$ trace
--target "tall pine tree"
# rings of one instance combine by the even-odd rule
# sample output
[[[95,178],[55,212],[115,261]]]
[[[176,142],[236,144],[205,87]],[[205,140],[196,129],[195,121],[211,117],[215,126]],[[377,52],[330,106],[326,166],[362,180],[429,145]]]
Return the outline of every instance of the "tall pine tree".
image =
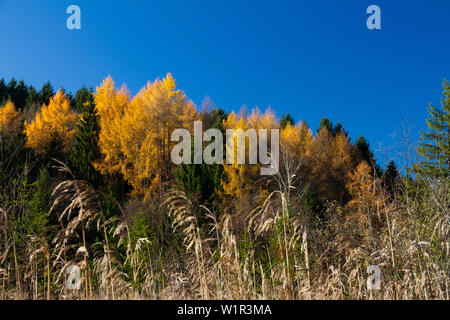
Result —
[[[428,109],[430,116],[427,120],[428,131],[424,132],[421,132],[421,139],[418,150],[419,154],[425,159],[417,164],[414,168],[417,173],[422,173],[430,176],[439,177],[448,177],[450,174],[450,117],[450,83],[444,80],[443,85],[443,96],[441,99],[441,109],[438,108],[430,104]]]
[[[55,93],[51,84],[50,81],[49,81],[44,84],[39,92],[39,97],[38,101],[40,105],[44,104],[48,105],[50,100],[54,95]]]
[[[202,164],[183,164],[177,167],[174,173],[175,178],[182,189],[194,200],[194,204],[212,204],[217,197],[217,192],[221,186],[221,181],[223,173],[223,164],[216,164],[208,165],[204,163]],[[223,133],[226,133],[222,123],[228,116],[224,110],[220,108],[216,108],[201,113],[205,131],[210,128],[214,128],[219,130]]]
[[[79,112],[83,112],[85,103],[87,102],[93,104],[94,102],[94,98],[93,96],[94,90],[91,88],[88,89],[85,85],[82,88],[77,91],[73,100],[72,101],[72,107],[75,111]]]
[[[76,179],[81,179],[89,181],[95,186],[99,185],[101,176],[95,169],[92,162],[100,157],[100,150],[98,145],[99,129],[100,131],[99,122],[99,117],[93,103],[86,101],[84,107],[84,111],[77,125],[77,132],[75,136],[70,156],[70,165],[74,174]]]
[[[286,124],[290,124],[291,126],[295,126],[295,121],[293,117],[288,113],[286,115],[283,113],[282,113],[280,121],[280,128],[283,129],[288,125]]]
[[[400,189],[400,175],[398,171],[397,167],[394,161],[392,160],[391,160],[388,165],[383,175],[383,184],[391,200],[393,200]]]
[[[333,125],[331,121],[329,119],[324,117],[320,122],[319,128],[317,129],[317,133],[318,133],[325,127],[327,129],[329,133],[333,133]]]
[[[383,173],[381,168],[377,163],[375,156],[370,147],[370,145],[366,138],[365,138],[361,135],[357,140],[353,147],[353,156],[355,160],[356,163],[360,163],[362,160],[366,161],[369,165],[375,168],[375,172],[379,178],[380,177],[381,177]]]

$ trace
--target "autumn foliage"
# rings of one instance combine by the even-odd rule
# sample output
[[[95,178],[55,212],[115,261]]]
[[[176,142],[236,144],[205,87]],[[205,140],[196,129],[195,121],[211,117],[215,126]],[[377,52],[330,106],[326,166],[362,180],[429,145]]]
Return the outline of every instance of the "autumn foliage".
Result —
[[[4,106],[0,108],[0,132],[5,135],[8,136],[12,135],[18,132],[21,124],[21,120],[19,112],[15,108],[14,103],[8,101]]]
[[[29,87],[27,97],[20,97],[17,110],[14,101],[4,100],[0,110],[0,299],[265,299],[448,299],[448,264],[450,251],[448,213],[450,189],[448,178],[448,109],[450,90],[445,82],[444,112],[432,108],[431,133],[425,134],[421,150],[428,157],[412,166],[399,169],[392,160],[383,172],[366,138],[360,136],[355,143],[340,122],[336,125],[324,117],[317,131],[288,114],[279,119],[272,109],[232,112],[216,107],[208,98],[200,108],[191,101],[170,74],[149,83],[133,96],[125,85],[118,87],[110,75],[95,89],[83,87],[74,96],[61,90],[55,93],[48,82],[39,92]],[[173,131],[182,127],[193,135],[195,121],[202,121],[202,131],[215,128],[224,134],[223,162],[174,164],[170,157],[175,143],[171,138]],[[259,129],[267,130],[267,152],[273,151],[272,138],[279,132],[279,155],[277,173],[270,176],[261,175],[261,144],[250,151],[250,138],[257,140],[264,134]],[[367,266],[383,267],[383,288],[375,293],[367,288]],[[63,286],[70,266],[79,266],[82,290],[69,291]],[[227,129],[246,131],[245,163],[237,163],[239,138],[226,139]],[[258,156],[257,164],[250,163],[256,152]],[[202,141],[203,149],[210,143]]]
[[[111,77],[107,78],[97,90],[95,97],[96,106],[101,119],[100,145],[100,149],[104,157],[98,166],[102,170],[110,173],[119,172],[132,186],[135,194],[147,197],[152,193],[160,189],[161,184],[172,177],[173,166],[170,159],[170,154],[173,144],[170,140],[171,134],[176,128],[192,128],[196,115],[196,111],[192,102],[188,101],[184,93],[176,88],[176,84],[172,75],[168,74],[165,79],[149,82],[132,100],[124,86],[121,90],[115,89]]]
[[[27,138],[27,146],[35,150],[39,153],[44,153],[55,138],[61,141],[63,147],[63,151],[68,151],[71,145],[72,139],[76,131],[75,127],[78,117],[75,113],[70,110],[70,102],[64,92],[60,90],[50,100],[48,105],[43,104],[41,111],[36,116],[34,120],[29,123],[25,122],[25,128],[24,132]]]

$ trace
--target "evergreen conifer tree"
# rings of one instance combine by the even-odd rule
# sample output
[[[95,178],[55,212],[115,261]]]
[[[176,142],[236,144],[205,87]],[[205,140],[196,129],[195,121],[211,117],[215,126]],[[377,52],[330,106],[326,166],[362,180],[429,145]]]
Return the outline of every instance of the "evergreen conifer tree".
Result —
[[[444,80],[443,85],[443,96],[441,99],[441,109],[438,108],[430,104],[428,109],[430,116],[427,120],[428,131],[424,132],[421,132],[421,139],[418,150],[419,154],[425,159],[414,166],[415,173],[421,173],[436,177],[448,177],[450,169],[450,82]]]
[[[283,129],[287,126],[288,122],[291,126],[295,126],[295,121],[293,117],[288,113],[285,115],[283,112],[280,121],[280,128]]]
[[[77,125],[77,132],[75,136],[70,156],[70,166],[76,178],[86,180],[97,186],[100,182],[100,176],[93,166],[93,161],[100,157],[100,150],[98,145],[99,129],[100,131],[99,122],[99,117],[92,102],[85,102],[84,111]]]
[[[55,93],[51,84],[49,83],[51,82],[46,82],[43,86],[39,92],[39,104],[44,104],[48,105],[50,100],[54,95]]]
[[[73,100],[72,101],[72,107],[75,111],[79,112],[83,112],[84,111],[84,107],[87,102],[91,104],[95,103],[94,102],[94,98],[93,94],[94,92],[92,88],[87,89],[84,85],[82,88],[77,91]]]
[[[382,168],[378,165],[375,157],[372,151],[371,150],[369,142],[361,135],[357,140],[354,146],[354,156],[357,163],[359,163],[363,160],[367,162],[370,166],[373,166],[378,177],[381,177],[383,173]]]
[[[318,134],[320,132],[323,127],[327,128],[328,132],[333,133],[333,126],[332,122],[328,119],[324,117],[321,121],[318,129],[317,130]]]
[[[387,192],[391,198],[392,199],[399,190],[400,176],[396,165],[394,161],[392,161],[394,160],[390,161],[383,176],[383,183]]]

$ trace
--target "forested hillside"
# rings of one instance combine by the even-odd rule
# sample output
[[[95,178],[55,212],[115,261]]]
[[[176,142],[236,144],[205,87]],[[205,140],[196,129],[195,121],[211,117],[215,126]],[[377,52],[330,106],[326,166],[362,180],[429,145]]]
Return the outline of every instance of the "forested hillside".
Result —
[[[228,113],[207,99],[198,107],[178,88],[172,74],[149,83],[133,97],[125,86],[119,87],[109,76],[95,89],[83,87],[73,94],[63,89],[56,91],[49,82],[39,90],[15,80],[0,80],[0,299],[449,299],[450,151],[450,83],[444,82],[441,106],[429,106],[428,131],[422,132],[420,144],[409,143],[400,153],[411,161],[401,165],[392,161],[386,166],[378,162],[368,141],[362,135],[353,142],[343,124],[324,118],[317,130],[287,114],[277,115],[271,110],[238,110]],[[273,176],[260,176],[260,165],[240,164],[173,164],[170,155],[175,143],[169,138],[174,129],[184,128],[193,133],[193,123],[202,120],[203,129],[280,129],[279,173]],[[378,266],[382,274],[380,289],[370,289],[367,283],[369,266]],[[79,266],[82,286],[75,290],[66,284],[71,266]]]

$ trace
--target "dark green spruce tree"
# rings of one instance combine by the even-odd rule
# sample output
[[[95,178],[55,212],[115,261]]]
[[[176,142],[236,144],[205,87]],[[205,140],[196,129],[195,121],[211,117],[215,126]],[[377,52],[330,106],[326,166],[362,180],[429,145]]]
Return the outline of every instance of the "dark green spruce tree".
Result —
[[[25,84],[23,80],[21,80],[18,84],[14,92],[13,96],[13,100],[15,104],[18,109],[22,110],[24,109],[26,105],[26,101],[29,93],[28,92],[28,88]]]
[[[28,89],[28,93],[25,104],[27,109],[28,108],[30,107],[34,104],[38,104],[39,102],[39,95],[37,91],[33,86],[29,86]]]
[[[48,218],[51,205],[50,175],[49,172],[48,167],[44,167],[40,170],[38,180],[30,185],[29,194],[29,199],[26,204],[27,206],[27,214],[24,218],[24,223],[27,233],[25,234],[43,235],[45,231],[45,227],[48,223]]]
[[[383,175],[383,184],[391,200],[393,200],[400,190],[400,180],[401,178],[396,165],[394,161],[392,160],[391,160],[388,165]]]
[[[424,159],[413,167],[416,173],[421,173],[429,176],[438,177],[449,177],[450,173],[450,82],[444,80],[443,85],[443,96],[441,99],[441,108],[438,108],[430,104],[428,110],[430,115],[427,119],[428,130],[425,132],[421,132],[421,138],[418,149],[418,152]]]
[[[334,135],[336,135],[342,132],[347,138],[349,134],[345,129],[344,129],[340,121],[338,121],[337,125],[334,126],[331,133]]]
[[[369,142],[361,135],[357,140],[353,147],[352,154],[357,164],[363,160],[364,160],[371,166],[375,168],[375,172],[379,178],[382,176],[383,172],[382,168],[378,165],[375,157],[373,152],[371,150]]]
[[[1,80],[0,78],[0,105],[2,105],[8,100],[7,93],[6,85],[5,80],[3,77]]]
[[[293,126],[295,125],[295,121],[293,117],[288,113],[286,114],[282,113],[280,121],[280,128],[283,129],[287,126],[288,122],[291,126]]]
[[[331,133],[333,133],[333,125],[331,121],[327,118],[323,117],[321,121],[318,130],[317,128],[317,132],[319,132],[325,127]]]
[[[69,164],[76,179],[87,180],[95,186],[98,187],[101,182],[101,175],[97,172],[93,166],[93,161],[97,160],[100,156],[100,150],[98,145],[99,129],[99,117],[94,104],[90,102],[86,102],[84,106],[84,111],[77,125],[77,130],[69,159]]]
[[[75,111],[80,113],[84,111],[84,105],[87,103],[94,104],[94,98],[93,94],[94,92],[93,88],[89,88],[89,89],[85,86],[84,86],[76,92],[75,96],[71,101],[71,106]]]
[[[40,105],[44,104],[48,105],[48,104],[50,100],[54,95],[55,93],[52,86],[50,82],[49,81],[45,83],[39,92],[38,99],[38,101]]]
[[[203,163],[201,164],[183,164],[178,166],[175,171],[174,175],[179,187],[189,196],[195,206],[199,209],[198,205],[205,205],[210,208],[214,207],[218,200],[217,192],[221,189],[221,181],[223,173],[223,168],[222,164],[216,164],[208,165]],[[226,112],[220,108],[215,108],[215,109],[202,113],[202,119],[205,127],[203,129],[213,128],[221,130],[224,134],[223,121],[227,116]],[[201,216],[199,222],[202,224],[203,220]],[[193,145],[192,147],[192,161],[193,159]]]

